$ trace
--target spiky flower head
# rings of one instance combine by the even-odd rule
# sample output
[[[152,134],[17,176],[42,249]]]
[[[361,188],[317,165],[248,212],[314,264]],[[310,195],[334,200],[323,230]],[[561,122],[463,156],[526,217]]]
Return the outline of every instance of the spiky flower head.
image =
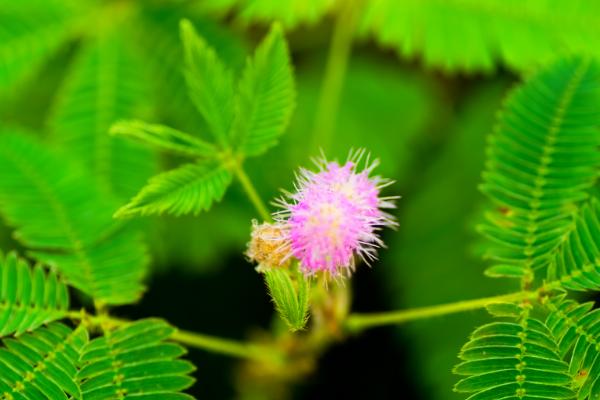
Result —
[[[380,190],[392,182],[376,176],[370,176],[378,161],[369,162],[369,157],[364,162],[364,167],[360,169],[361,161],[364,157],[364,151],[359,151],[353,155],[343,164],[327,161],[324,157],[316,161],[318,172],[300,169],[295,192],[280,201],[283,210],[276,214],[277,225],[286,227],[290,254],[298,260],[302,271],[309,276],[323,271],[333,276],[348,275],[354,270],[355,255],[368,263],[376,259],[378,247],[384,246],[377,233],[383,226],[396,226],[394,218],[382,209],[394,208],[393,197],[380,197]]]

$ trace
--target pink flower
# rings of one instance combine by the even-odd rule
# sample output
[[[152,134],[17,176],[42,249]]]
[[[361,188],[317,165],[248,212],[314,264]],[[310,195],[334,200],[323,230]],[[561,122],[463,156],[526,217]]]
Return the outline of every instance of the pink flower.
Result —
[[[394,207],[394,197],[380,197],[380,190],[392,182],[376,176],[370,177],[371,172],[378,164],[377,160],[369,164],[368,156],[363,170],[357,170],[365,151],[359,151],[343,165],[322,159],[317,162],[318,172],[301,169],[296,192],[288,195],[289,202],[283,200],[279,203],[285,209],[276,215],[277,223],[287,225],[291,255],[299,260],[302,271],[309,276],[322,270],[334,276],[349,275],[354,268],[355,255],[361,257],[367,264],[377,258],[377,248],[384,245],[378,235],[378,231],[385,226],[393,227],[397,225],[393,217],[381,210]]]

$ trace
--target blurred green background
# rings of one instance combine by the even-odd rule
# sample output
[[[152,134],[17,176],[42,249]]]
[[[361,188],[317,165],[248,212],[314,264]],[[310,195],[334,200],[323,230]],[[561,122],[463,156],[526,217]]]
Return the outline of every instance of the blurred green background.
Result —
[[[476,189],[484,161],[485,136],[492,131],[495,116],[508,90],[530,72],[560,55],[578,53],[597,56],[600,51],[600,3],[591,1],[433,0],[253,0],[165,1],[0,0],[0,130],[16,126],[42,138],[48,146],[59,148],[92,173],[96,183],[125,203],[154,173],[178,164],[180,160],[106,134],[110,125],[118,119],[134,117],[165,124],[205,137],[207,128],[187,98],[181,70],[181,47],[178,36],[178,20],[186,17],[236,72],[273,21],[280,21],[286,29],[294,63],[298,98],[291,125],[278,146],[265,156],[247,161],[248,173],[265,199],[278,196],[281,188],[290,189],[297,167],[307,165],[322,147],[329,158],[344,158],[351,148],[364,147],[382,161],[377,173],[397,181],[385,194],[402,196],[394,213],[400,222],[399,231],[383,233],[388,249],[381,251],[381,262],[370,269],[362,265],[352,281],[355,310],[366,312],[426,305],[500,293],[511,289],[505,283],[484,278],[473,226],[483,198]],[[130,317],[160,315],[181,328],[241,339],[270,325],[272,310],[261,279],[242,255],[255,213],[238,184],[233,186],[219,205],[197,217],[166,217],[142,219],[153,260],[148,292],[139,305],[123,308],[118,313]],[[455,379],[450,372],[459,349],[473,326],[483,320],[484,312],[473,312],[392,328],[380,328],[330,349],[314,374],[294,390],[296,398],[374,398],[459,399],[451,390]],[[200,398],[223,399],[244,395],[235,391],[236,361],[192,350],[198,382],[192,391]],[[331,92],[331,80],[341,82],[337,111],[323,117],[322,87]],[[4,225],[0,230],[1,249],[20,248]],[[317,122],[320,117],[335,123],[325,139]],[[344,45],[352,47],[346,59]]]

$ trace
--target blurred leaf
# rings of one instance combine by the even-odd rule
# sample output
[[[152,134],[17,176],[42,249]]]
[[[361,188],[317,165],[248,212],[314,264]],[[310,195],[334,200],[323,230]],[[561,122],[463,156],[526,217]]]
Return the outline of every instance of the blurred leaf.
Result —
[[[270,0],[212,0],[214,1],[204,2],[198,6],[205,11],[214,13],[217,12],[224,13],[234,11],[240,21],[247,24],[256,22],[269,24],[275,21],[281,22],[288,29],[294,28],[301,24],[315,24],[325,15],[335,7],[336,0],[290,0],[286,1]]]
[[[180,20],[185,17],[190,19],[199,35],[216,51],[219,58],[225,61],[226,65],[236,71],[240,68],[244,61],[246,53],[241,39],[215,22],[185,7],[178,8],[165,6],[159,7],[148,7],[141,10],[128,33],[138,46],[153,82],[154,96],[154,102],[159,106],[155,111],[159,118],[173,123],[178,129],[188,132],[201,134],[205,137],[209,137],[209,128],[198,114],[188,95],[187,87],[182,69],[182,62],[184,55],[179,33]]]
[[[468,248],[475,235],[472,217],[481,197],[476,187],[483,166],[485,138],[492,128],[495,114],[507,86],[500,80],[473,88],[458,109],[456,119],[446,127],[446,145],[439,154],[428,152],[429,158],[415,157],[412,168],[415,184],[411,192],[401,193],[403,197],[398,203],[400,209],[398,233],[390,234],[393,238],[388,245],[391,250],[382,252],[382,265],[373,270],[385,282],[391,296],[392,308],[403,308],[436,304],[486,296],[507,290],[506,283],[483,277],[481,263],[469,254]],[[465,398],[451,392],[455,379],[451,372],[456,359],[456,349],[460,347],[472,326],[481,322],[484,313],[454,315],[403,326],[401,340],[406,341],[406,334],[410,335],[411,346],[418,359],[410,361],[422,379],[421,383],[429,398],[451,400]],[[444,332],[444,340],[439,340],[439,332]]]
[[[464,71],[468,72],[483,71],[493,71],[499,62],[519,71],[526,71],[546,63],[561,55],[582,54],[600,56],[600,3],[586,0],[478,0],[474,1],[456,0],[369,0],[363,15],[362,32],[372,32],[381,43],[395,47],[400,55],[411,58],[421,56],[426,66],[441,68],[449,72]]]
[[[90,178],[84,173],[79,165],[73,163],[65,153],[53,153],[26,135],[4,131],[0,136],[0,211],[10,226],[16,228],[15,235],[18,240],[30,249],[33,257],[58,269],[70,284],[87,294],[100,304],[124,304],[133,302],[141,296],[143,289],[141,281],[147,266],[146,248],[138,232],[112,219],[116,203],[90,184]]]
[[[253,57],[249,59],[240,80],[236,100],[236,112],[233,133],[236,145],[244,155],[253,156],[260,155],[277,144],[278,137],[283,133],[289,122],[294,107],[295,97],[294,79],[287,44],[279,25],[275,24],[268,35],[258,47]]]
[[[42,65],[69,37],[79,14],[71,1],[62,2],[53,0],[18,1],[2,0],[0,6],[0,96],[5,97],[7,89],[12,89],[20,83],[33,76]]]
[[[185,62],[185,74],[190,96],[199,112],[208,124],[211,132],[223,147],[227,147],[230,143],[229,133],[234,116],[234,82],[232,73],[219,58],[214,50],[208,45],[204,39],[197,34],[190,20],[181,20],[181,36],[184,48]]]
[[[217,149],[211,144],[191,135],[163,125],[147,123],[139,120],[122,120],[112,125],[110,131],[111,135],[117,135],[135,139],[143,143],[151,145],[161,150],[168,150],[188,157],[215,158],[218,154]]]
[[[177,215],[192,213],[196,215],[209,209],[215,201],[220,201],[231,182],[232,178],[230,171],[218,162],[208,162],[200,161],[194,164],[186,164],[176,169],[152,177],[149,182],[131,201],[116,212],[115,217],[123,217],[127,216],[161,214],[165,212]]]
[[[151,152],[138,144],[118,137],[111,137],[108,133],[110,125],[118,119],[143,115],[148,96],[147,79],[143,74],[141,61],[132,50],[128,48],[125,39],[117,34],[104,34],[87,42],[71,68],[54,104],[54,112],[49,121],[54,141],[62,148],[80,159],[91,171],[99,184],[106,190],[123,198],[131,196],[148,178],[156,169],[155,157]]]

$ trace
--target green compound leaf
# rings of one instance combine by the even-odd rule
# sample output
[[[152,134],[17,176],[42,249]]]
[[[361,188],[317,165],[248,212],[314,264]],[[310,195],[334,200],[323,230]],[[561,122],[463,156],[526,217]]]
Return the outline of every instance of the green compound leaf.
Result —
[[[186,164],[178,168],[158,175],[150,179],[149,183],[126,205],[117,211],[114,217],[123,217],[135,215],[150,215],[166,213],[177,215],[192,213],[196,215],[209,209],[215,201],[221,200],[232,179],[231,172],[221,164],[217,162],[208,161],[191,164]]]
[[[258,47],[253,57],[249,59],[240,81],[236,101],[236,119],[234,125],[234,132],[235,142],[242,154],[250,156],[258,156],[276,144],[278,138],[288,125],[295,103],[295,95],[294,80],[288,48],[280,26],[275,24],[268,35]]]
[[[600,153],[596,150],[600,144],[600,132],[597,128],[600,123],[600,69],[595,62],[574,58],[559,61],[538,74],[512,94],[507,101],[495,132],[490,141],[482,191],[492,200],[494,207],[486,212],[486,221],[479,228],[493,243],[486,255],[500,264],[487,272],[492,276],[525,276],[537,269],[546,267],[573,226],[573,217],[580,203],[588,197],[586,190],[594,185],[600,163]]]
[[[191,135],[163,125],[156,124],[152,124],[137,120],[127,120],[117,122],[110,128],[110,134],[128,137],[164,150],[190,157],[214,158],[219,154],[215,146]]]
[[[571,379],[567,364],[559,357],[557,343],[544,323],[534,318],[524,318],[519,323],[511,322],[494,322],[478,328],[472,333],[469,341],[463,347],[459,356],[464,361],[455,367],[454,372],[465,377],[455,385],[455,391],[470,394],[469,400],[521,399],[525,398],[564,399],[572,399],[575,393],[570,389]]]
[[[12,252],[5,257],[0,256],[0,337],[14,334],[18,336],[25,332],[34,330],[42,325],[65,317],[69,307],[69,295],[66,285],[58,280],[54,271],[46,274],[39,264],[32,269],[26,261],[17,257],[16,253]]]
[[[142,281],[148,262],[145,244],[141,241],[141,233],[111,218],[117,204],[90,184],[91,178],[83,173],[78,165],[72,163],[67,155],[54,153],[25,135],[3,132],[0,136],[0,212],[9,225],[16,228],[15,237],[30,249],[30,254],[42,262],[55,267],[64,277],[68,283],[90,296],[98,303],[115,304],[126,304],[138,300],[143,291]]]
[[[223,147],[228,147],[230,140],[229,136],[234,114],[234,88],[233,74],[218,57],[214,49],[209,46],[204,39],[197,34],[191,22],[183,19],[180,24],[181,38],[184,46],[185,70],[185,75],[190,97],[198,110],[207,123],[212,133]]]
[[[594,303],[579,304],[572,300],[560,301],[549,301],[546,306],[551,312],[547,319],[546,323],[559,343],[559,351],[562,358],[569,362],[569,372],[573,378],[574,389],[578,390],[577,399],[596,399],[600,397],[600,309],[592,310]]]
[[[289,271],[278,268],[269,268],[264,271],[265,281],[267,285],[269,293],[281,318],[286,322],[291,331],[302,330],[306,324],[308,317],[308,312],[310,292],[310,285],[300,272],[296,273],[293,281]]]
[[[81,367],[77,377],[80,384],[82,400],[119,399],[123,398],[148,399],[186,400],[194,398],[180,392],[191,386],[195,380],[188,375],[196,368],[190,363],[178,358],[187,352],[179,345],[166,341],[176,330],[163,321],[154,319],[146,319],[127,324],[113,331],[107,331],[100,337],[93,340],[82,350]]]
[[[457,0],[375,0],[365,2],[365,9],[362,13],[361,31],[371,33],[383,44],[394,47],[401,56],[411,58],[420,57],[427,66],[439,68],[451,72],[493,71],[498,63],[520,71],[526,71],[545,64],[559,56],[578,54],[593,56],[600,56],[600,3],[586,0],[532,0],[528,1],[502,0],[471,1]]]
[[[575,220],[575,227],[559,250],[548,269],[547,280],[547,285],[554,286],[559,286],[565,289],[579,291],[600,290],[600,205],[597,199],[593,198],[591,202],[582,206]]]
[[[52,132],[52,138],[61,148],[70,153],[88,167],[96,181],[102,188],[123,198],[129,198],[156,171],[156,161],[152,152],[137,143],[109,135],[108,131],[112,123],[118,119],[140,116],[147,107],[149,88],[143,72],[143,63],[129,46],[125,38],[118,34],[112,33],[88,40],[70,69],[64,85],[60,90],[49,122]]]
[[[4,345],[0,350],[0,390],[3,399],[37,400],[46,399],[57,400],[75,398],[79,398],[79,388],[76,382],[77,365],[81,350],[88,341],[88,332],[82,327],[73,330],[59,323],[52,323],[46,328],[40,328],[33,332],[25,334],[16,339],[4,339]]]

